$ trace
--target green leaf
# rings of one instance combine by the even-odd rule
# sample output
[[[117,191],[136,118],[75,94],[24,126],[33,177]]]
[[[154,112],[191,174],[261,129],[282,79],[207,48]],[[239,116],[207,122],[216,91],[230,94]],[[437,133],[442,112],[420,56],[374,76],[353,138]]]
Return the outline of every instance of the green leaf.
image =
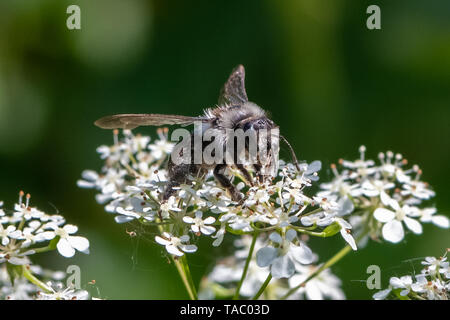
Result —
[[[11,284],[14,285],[14,280],[22,276],[22,266],[20,265],[15,265],[8,262],[6,262],[7,272],[10,278]]]

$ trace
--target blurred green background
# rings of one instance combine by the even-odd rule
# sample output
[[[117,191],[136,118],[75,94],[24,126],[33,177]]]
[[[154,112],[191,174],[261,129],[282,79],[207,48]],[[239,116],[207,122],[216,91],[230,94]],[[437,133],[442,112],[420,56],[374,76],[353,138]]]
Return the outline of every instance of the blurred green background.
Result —
[[[93,126],[94,120],[107,114],[148,112],[196,115],[216,103],[219,90],[233,67],[242,62],[246,68],[248,97],[269,111],[302,160],[322,160],[325,168],[321,173],[322,180],[330,177],[329,164],[341,157],[355,160],[359,145],[366,144],[369,157],[375,157],[379,151],[391,150],[402,153],[412,164],[419,163],[424,172],[423,178],[432,185],[437,194],[435,203],[441,214],[449,215],[450,203],[450,1],[440,1],[276,1],[272,0],[236,1],[52,0],[1,0],[0,6],[0,199],[5,201],[5,208],[12,208],[20,189],[32,194],[32,204],[50,213],[61,212],[69,221],[80,226],[80,233],[91,240],[91,255],[78,254],[72,259],[62,258],[54,252],[43,255],[39,262],[53,269],[63,269],[70,264],[81,265],[83,285],[95,278],[96,287],[88,286],[94,295],[111,299],[179,299],[188,297],[173,266],[168,265],[160,246],[127,236],[124,225],[117,225],[94,199],[94,191],[77,188],[76,182],[84,168],[99,170],[101,163],[95,151],[98,145],[113,142],[111,133]],[[381,267],[384,287],[391,276],[412,271],[405,259],[442,254],[450,244],[450,232],[426,223],[422,237],[408,234],[405,241],[396,245],[372,243],[365,249],[349,255],[332,270],[343,280],[343,289],[349,299],[368,299],[374,293],[365,288],[366,267],[374,263]],[[227,248],[211,250],[209,241],[202,241],[198,253],[189,256],[195,280],[212,267],[214,259]],[[312,242],[311,246],[324,261],[345,244],[340,237]],[[370,3],[381,6],[382,29],[371,31],[366,28],[366,8]],[[66,9],[72,3],[81,7],[81,30],[68,30]],[[155,134],[155,130],[149,127],[137,129],[144,134]]]

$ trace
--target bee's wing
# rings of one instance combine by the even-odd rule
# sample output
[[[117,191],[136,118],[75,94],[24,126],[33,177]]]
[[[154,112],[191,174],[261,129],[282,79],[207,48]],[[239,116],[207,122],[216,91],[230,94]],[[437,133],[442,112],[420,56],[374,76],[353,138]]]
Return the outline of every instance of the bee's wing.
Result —
[[[245,89],[245,70],[242,65],[238,65],[232,72],[229,77],[227,81],[224,85],[220,93],[219,100],[219,106],[230,105],[241,105],[249,101]]]
[[[177,124],[182,125],[188,125],[193,123],[196,121],[205,121],[205,119],[201,117],[193,117],[177,115],[151,114],[118,114],[103,117],[97,120],[94,124],[99,127],[105,129],[131,129],[135,128],[139,126],[150,126],[173,125]]]

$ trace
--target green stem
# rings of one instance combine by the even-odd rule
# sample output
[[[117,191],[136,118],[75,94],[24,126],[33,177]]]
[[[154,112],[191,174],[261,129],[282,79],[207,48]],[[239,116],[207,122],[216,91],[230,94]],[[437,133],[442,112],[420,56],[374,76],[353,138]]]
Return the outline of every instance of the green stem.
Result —
[[[196,291],[190,272],[185,255],[181,256],[183,257],[176,258],[173,256],[171,256],[172,261],[173,261],[182,280],[185,286],[189,296],[191,300],[197,300],[197,295]],[[160,234],[163,234],[164,230],[162,223],[163,222],[159,222],[157,225],[158,231],[159,229]]]
[[[47,293],[52,293],[53,291],[50,287],[41,281],[32,274],[28,268],[29,268],[29,266],[23,265],[22,268],[22,273],[25,278],[29,280],[29,281],[43,290]]]
[[[410,294],[415,298],[419,300],[427,300],[416,293],[411,291]]]
[[[177,259],[173,258],[173,260],[176,266],[182,280],[185,286],[191,300],[196,300],[198,299],[196,291],[190,272],[187,262],[186,258],[183,254],[183,256]]]
[[[443,281],[443,280],[438,269],[436,271],[437,277],[442,283]]]
[[[243,283],[247,274],[248,269],[250,262],[252,258],[254,249],[258,234],[257,232],[254,232],[252,241],[248,255],[248,256],[245,263],[244,269],[242,275],[235,292],[233,299],[234,300],[238,299],[239,297],[240,290]]]
[[[272,276],[270,272],[268,276],[266,279],[259,290],[256,294],[252,299],[253,300],[257,300],[261,295],[264,291],[271,280],[272,278]]]
[[[55,236],[57,237],[53,238],[47,246],[38,248],[24,248],[19,251],[21,252],[32,251],[35,253],[40,253],[47,252],[53,250],[54,250],[57,248],[57,244],[60,238],[60,236]]]
[[[39,248],[27,249],[30,250],[34,251],[34,253],[41,253],[53,250],[55,249],[53,247],[49,245],[49,246]],[[25,250],[23,251],[28,251],[26,250]]]

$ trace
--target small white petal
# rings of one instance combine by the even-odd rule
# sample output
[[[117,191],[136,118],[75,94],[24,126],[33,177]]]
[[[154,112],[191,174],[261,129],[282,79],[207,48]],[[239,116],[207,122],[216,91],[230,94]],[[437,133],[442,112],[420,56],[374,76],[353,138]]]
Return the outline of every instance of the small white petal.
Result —
[[[380,194],[380,198],[383,204],[386,205],[386,206],[391,204],[392,199],[388,196],[386,192],[382,191]]]
[[[117,215],[119,216],[115,216],[114,221],[115,219],[116,223],[119,223],[120,224],[128,222],[134,220],[135,218],[131,216]]]
[[[6,236],[2,238],[2,245],[5,246],[9,244],[9,238]]]
[[[181,256],[184,255],[183,252],[182,252],[176,247],[172,245],[168,245],[167,244],[166,249],[169,253],[177,256]]]
[[[306,286],[306,295],[309,300],[323,300],[323,295],[321,291],[317,285],[312,283],[307,283]]]
[[[357,249],[357,247],[355,241],[353,237],[350,233],[348,233],[346,229],[342,228],[341,228],[340,232],[342,237],[343,237],[346,242],[350,245],[352,249],[356,251]]]
[[[198,248],[197,247],[196,245],[184,245],[182,247],[181,245],[181,249],[185,252],[190,253],[196,252]]]
[[[276,257],[277,255],[277,249],[273,247],[264,247],[259,250],[256,254],[257,265],[260,267],[266,267],[270,265]]]
[[[56,236],[55,232],[51,231],[44,231],[46,232],[38,233],[36,236],[35,240],[39,242],[42,241],[48,240],[52,240]]]
[[[9,233],[8,237],[13,239],[17,239],[21,237],[22,236],[22,232],[20,230],[16,230],[14,231],[10,233]]]
[[[312,173],[320,171],[322,166],[321,161],[317,160],[316,160],[312,162],[308,165],[308,167],[306,173]]]
[[[89,243],[88,239],[85,238],[80,236],[70,236],[69,235],[68,240],[71,246],[81,252],[87,252],[87,251],[89,248]]]
[[[303,217],[300,219],[301,223],[305,226],[309,226],[313,225],[314,222],[310,217],[306,216],[304,217]]]
[[[188,235],[184,235],[179,238],[181,242],[188,242],[190,238],[189,237]]]
[[[93,181],[98,179],[99,177],[98,173],[92,170],[84,170],[82,173],[82,178],[88,180]]]
[[[25,257],[12,257],[7,261],[10,263],[16,265],[21,265],[28,264],[31,262]]]
[[[400,209],[400,205],[399,204],[396,200],[392,199],[391,198],[389,205],[390,203],[390,205],[394,210],[398,210]]]
[[[274,242],[280,244],[282,243],[282,239],[280,235],[276,232],[274,232],[270,234],[269,239]]]
[[[450,227],[450,223],[448,218],[445,216],[441,215],[437,215],[432,217],[432,223],[439,227],[447,229]]]
[[[275,259],[272,263],[271,269],[271,273],[273,277],[273,278],[277,279],[282,278],[287,278],[291,277],[294,273],[295,272],[295,268],[294,264],[290,258],[289,259],[288,255],[284,255]]]
[[[57,248],[60,254],[65,257],[69,258],[75,255],[75,250],[70,244],[68,240],[64,238],[62,238],[58,241],[57,246]]]
[[[394,219],[395,215],[395,213],[394,212],[384,208],[377,208],[374,212],[374,217],[379,221],[385,223],[390,221]]]
[[[292,242],[296,237],[297,236],[297,232],[293,229],[289,229],[286,233],[285,237],[287,241],[288,241]]]
[[[203,215],[202,211],[196,211],[195,213],[195,217],[199,219],[201,219]]]
[[[217,220],[213,217],[208,217],[203,221],[205,225],[206,224],[211,224],[215,222]]]
[[[391,286],[393,286],[395,288],[400,288],[404,287],[404,285],[402,281],[397,277],[391,277],[389,282]]]
[[[342,215],[346,215],[351,213],[354,209],[354,205],[352,201],[347,197],[340,199],[339,204],[340,208],[339,209],[339,214]]]
[[[215,227],[211,226],[202,226],[200,229],[201,232],[206,235],[209,235],[215,232]]]
[[[190,224],[194,223],[194,219],[191,217],[185,216],[184,218],[183,216],[183,221],[186,223]]]
[[[302,245],[298,246],[292,244],[290,249],[294,258],[295,259],[302,264],[311,264],[314,260],[314,255],[309,247],[305,244],[301,243],[301,244]]]
[[[397,243],[401,241],[404,237],[404,232],[403,227],[401,222],[397,220],[392,220],[384,225],[382,229],[383,238],[388,241],[395,243]]]
[[[77,182],[77,186],[81,188],[92,188],[96,186],[96,184],[94,183],[82,180],[78,180]]]
[[[378,300],[383,300],[388,296],[391,291],[391,289],[387,289],[380,291],[376,293],[372,296],[373,299]]]
[[[78,227],[74,225],[68,224],[63,227],[63,228],[68,234],[72,234],[77,232],[78,231]]]
[[[422,232],[422,225],[416,220],[408,217],[404,217],[403,221],[404,221],[409,230],[410,230],[416,234],[421,234]]]
[[[160,244],[162,245],[166,245],[170,244],[170,241],[167,240],[161,237],[157,236],[155,236],[155,241]]]

